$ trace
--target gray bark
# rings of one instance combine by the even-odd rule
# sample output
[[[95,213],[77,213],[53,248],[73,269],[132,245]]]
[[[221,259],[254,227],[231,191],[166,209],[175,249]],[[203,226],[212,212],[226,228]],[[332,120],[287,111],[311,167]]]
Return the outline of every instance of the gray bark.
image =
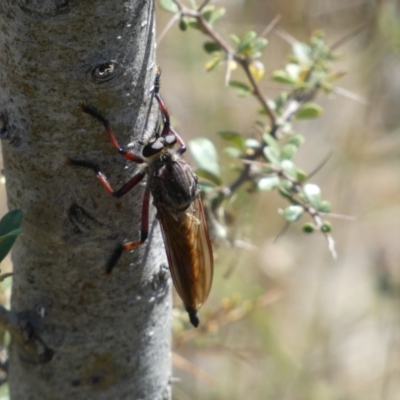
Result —
[[[92,171],[66,165],[68,157],[96,161],[117,189],[137,171],[139,167],[119,156],[110,143],[101,123],[77,110],[82,100],[97,107],[108,117],[121,145],[135,143],[144,130],[152,133],[158,113],[150,93],[155,73],[154,0],[2,0],[0,4],[0,107],[2,127],[4,167],[9,208],[22,208],[25,214],[23,232],[13,251],[14,272],[12,298],[12,308],[27,333],[25,343],[13,339],[10,349],[9,383],[12,400],[83,399],[169,399],[171,304],[169,279],[161,265],[166,261],[157,223],[152,210],[150,237],[144,246],[123,255],[109,278],[100,273],[118,241],[139,239],[141,207],[144,186],[140,185],[121,199],[112,198],[102,187]],[[131,147],[138,152],[141,148],[137,144]]]

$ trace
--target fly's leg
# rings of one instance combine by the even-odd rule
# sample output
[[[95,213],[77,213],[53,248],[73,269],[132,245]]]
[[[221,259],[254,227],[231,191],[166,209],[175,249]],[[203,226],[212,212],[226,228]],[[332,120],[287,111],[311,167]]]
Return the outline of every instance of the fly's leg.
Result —
[[[186,151],[186,147],[185,143],[178,133],[171,127],[170,122],[170,118],[169,113],[165,104],[161,97],[160,92],[159,94],[160,88],[161,69],[158,69],[156,75],[153,90],[154,95],[157,101],[164,120],[164,125],[160,136],[163,137],[167,135],[171,132],[176,138],[180,146],[176,152],[178,155],[182,155]]]
[[[149,217],[150,195],[150,189],[146,188],[143,200],[142,207],[141,232],[141,236],[139,241],[119,243],[113,252],[111,256],[107,262],[105,270],[103,270],[103,274],[110,274],[121,256],[124,250],[130,250],[134,248],[138,247],[143,244],[146,240],[148,236],[149,226]]]
[[[140,183],[145,176],[145,172],[143,171],[139,173],[134,176],[119,189],[117,190],[112,189],[109,183],[107,178],[104,174],[100,169],[98,165],[90,161],[80,160],[70,158],[67,162],[71,165],[76,166],[87,168],[93,170],[103,186],[107,191],[111,195],[118,198],[124,195],[132,189],[139,183]]]
[[[133,162],[140,164],[144,162],[142,158],[126,150],[120,146],[117,140],[108,120],[94,107],[86,104],[87,103],[81,103],[80,109],[84,112],[90,115],[99,121],[102,122],[105,128],[111,142],[114,147],[118,152],[120,154],[125,158]]]

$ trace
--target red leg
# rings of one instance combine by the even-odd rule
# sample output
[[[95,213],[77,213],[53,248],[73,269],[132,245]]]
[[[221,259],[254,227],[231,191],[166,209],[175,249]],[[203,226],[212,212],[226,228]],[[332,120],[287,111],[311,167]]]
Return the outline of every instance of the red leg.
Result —
[[[149,218],[150,196],[150,192],[149,188],[146,188],[144,195],[142,206],[141,234],[140,240],[133,242],[127,242],[118,244],[113,253],[109,259],[103,272],[103,274],[111,274],[112,270],[118,261],[124,249],[125,250],[130,250],[134,248],[138,247],[144,243],[148,236],[149,226]]]
[[[139,173],[134,176],[118,190],[113,190],[109,183],[107,178],[100,170],[97,164],[89,161],[80,160],[72,159],[68,159],[69,164],[86,168],[91,169],[95,172],[98,178],[102,184],[109,194],[113,196],[118,198],[124,195],[137,185],[144,177],[147,174],[143,171]]]
[[[138,156],[122,148],[119,144],[113,132],[108,120],[103,116],[101,114],[97,109],[84,103],[81,106],[81,110],[95,118],[101,122],[102,122],[114,147],[118,152],[120,154],[127,159],[133,162],[139,163],[139,164],[144,162],[144,160]]]

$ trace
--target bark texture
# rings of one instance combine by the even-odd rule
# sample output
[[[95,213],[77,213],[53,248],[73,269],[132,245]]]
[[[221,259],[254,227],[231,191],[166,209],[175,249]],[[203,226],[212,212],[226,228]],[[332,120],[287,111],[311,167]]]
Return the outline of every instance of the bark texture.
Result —
[[[169,276],[163,267],[165,256],[153,210],[149,240],[143,246],[123,255],[109,279],[100,272],[118,241],[139,239],[139,232],[143,184],[119,200],[109,196],[91,171],[65,165],[68,157],[96,161],[109,178],[114,188],[118,188],[138,170],[137,166],[118,155],[110,143],[102,125],[91,117],[78,111],[79,103],[84,100],[100,109],[108,118],[121,145],[132,143],[133,150],[140,151],[136,141],[144,131],[152,133],[158,113],[150,92],[155,73],[154,0],[2,0],[0,4],[0,111],[5,175],[9,208],[22,208],[25,214],[23,233],[13,251],[14,275],[11,307],[29,329],[26,341],[39,340],[42,350],[34,352],[13,340],[10,350],[9,384],[12,400],[103,399],[169,399],[171,302]]]

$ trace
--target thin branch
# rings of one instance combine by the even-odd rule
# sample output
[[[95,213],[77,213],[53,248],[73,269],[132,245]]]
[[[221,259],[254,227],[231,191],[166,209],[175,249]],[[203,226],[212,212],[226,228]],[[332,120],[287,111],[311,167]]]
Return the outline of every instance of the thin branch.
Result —
[[[178,13],[176,14],[173,15],[173,16],[164,28],[160,34],[157,41],[157,44],[158,46],[175,23],[179,21],[180,17],[180,14]]]
[[[323,168],[332,156],[333,155],[333,151],[329,151],[327,155],[324,158],[317,166],[314,170],[307,175],[307,180],[311,178],[313,176]]]
[[[367,21],[362,23],[354,28],[353,30],[346,34],[341,38],[331,45],[330,48],[332,50],[336,49],[346,42],[351,39],[359,33],[366,29],[369,24],[370,26],[371,20],[367,20]]]
[[[274,29],[281,19],[282,18],[280,14],[276,15],[274,19],[271,21],[260,35],[260,37],[266,37]]]
[[[298,40],[282,29],[278,28],[274,30],[274,33],[279,37],[289,44],[292,45],[299,42],[298,41]]]

